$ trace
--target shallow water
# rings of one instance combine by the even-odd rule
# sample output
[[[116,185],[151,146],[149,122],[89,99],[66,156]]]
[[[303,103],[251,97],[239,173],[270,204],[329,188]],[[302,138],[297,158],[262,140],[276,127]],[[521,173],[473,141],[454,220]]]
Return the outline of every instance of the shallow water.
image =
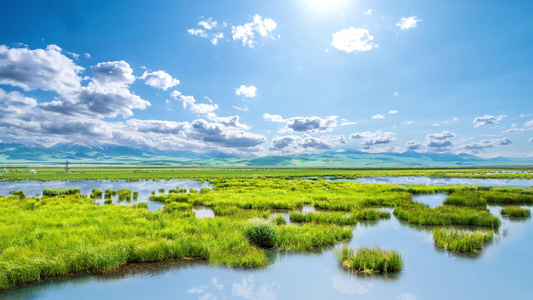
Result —
[[[437,194],[419,195],[415,195],[412,197],[414,201],[425,204],[432,208],[442,205],[447,196],[447,194],[443,193],[435,193]]]
[[[334,253],[341,245],[321,253],[307,254],[302,253],[290,254],[269,251],[270,265],[264,268],[252,270],[233,269],[211,266],[206,263],[193,263],[180,266],[175,265],[149,270],[135,274],[116,276],[104,276],[86,275],[67,280],[32,285],[0,293],[0,299],[307,299],[433,299],[529,299],[533,292],[533,275],[530,271],[533,267],[530,252],[533,246],[533,222],[531,218],[519,219],[501,218],[499,206],[489,206],[489,211],[503,220],[496,242],[488,245],[476,256],[457,255],[435,248],[432,237],[432,227],[411,225],[392,216],[390,220],[361,222],[353,229],[354,237],[346,243],[354,248],[373,246],[398,250],[404,259],[404,270],[398,273],[387,275],[360,276],[341,270]],[[434,207],[440,205],[445,198],[445,194],[415,195],[414,200]],[[157,184],[147,190],[157,190],[161,185]],[[95,186],[89,185],[89,191]],[[74,183],[72,187],[81,186]]]
[[[140,202],[148,202],[148,211],[154,211],[163,208],[163,203],[155,201],[150,201],[149,197],[154,190],[157,195],[160,188],[164,188],[166,193],[170,189],[182,188],[199,190],[202,188],[209,188],[213,187],[208,182],[202,183],[192,180],[182,180],[175,179],[171,180],[145,180],[137,181],[115,180],[103,180],[97,181],[93,180],[71,181],[28,181],[6,182],[0,182],[0,195],[8,195],[10,191],[17,190],[15,191],[23,190],[27,197],[41,195],[44,188],[80,188],[82,194],[89,195],[94,187],[104,191],[107,189],[113,190],[124,189],[130,189],[139,192],[138,199],[130,202],[126,201],[118,201],[118,196],[112,197],[113,203],[121,205],[129,205]],[[104,199],[96,199],[95,202],[99,205],[104,205]]]
[[[368,177],[355,179],[351,180],[347,179],[340,179],[338,180],[355,181],[365,183],[380,183],[385,184],[389,183],[400,184],[412,184],[435,185],[469,185],[492,186],[505,186],[528,187],[533,186],[533,179],[496,179],[474,178],[446,178],[436,177],[414,176],[400,176],[396,177]]]
[[[66,281],[52,282],[16,289],[0,295],[7,299],[148,299],[345,299],[359,298],[370,299],[528,299],[533,291],[533,276],[530,271],[533,267],[533,262],[530,258],[530,250],[533,245],[533,223],[530,218],[517,223],[503,218],[502,229],[507,232],[506,236],[499,235],[498,241],[485,247],[479,256],[458,256],[434,248],[431,228],[410,225],[393,218],[386,221],[359,223],[354,230],[354,236],[347,244],[354,248],[377,245],[385,249],[397,249],[404,259],[404,271],[391,275],[360,276],[343,271],[336,260],[334,249],[317,254],[299,254],[269,253],[273,263],[265,268],[254,270],[243,270],[210,266],[204,263],[195,263],[179,267],[162,268],[133,275],[104,277],[100,276],[85,276]]]

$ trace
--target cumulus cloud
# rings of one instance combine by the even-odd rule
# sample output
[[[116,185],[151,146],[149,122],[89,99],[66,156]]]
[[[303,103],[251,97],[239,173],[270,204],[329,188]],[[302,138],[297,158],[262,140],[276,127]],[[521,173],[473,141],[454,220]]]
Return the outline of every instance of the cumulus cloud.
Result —
[[[239,148],[243,150],[258,151],[258,146],[267,141],[266,137],[245,131],[241,129],[233,127],[229,127],[220,123],[209,123],[208,121],[201,119],[191,122],[191,129],[185,133],[186,137],[212,144],[218,146],[229,148]]]
[[[420,148],[421,147],[421,143],[416,140],[411,140],[406,143],[406,148],[409,150],[415,150]]]
[[[248,86],[242,85],[240,87],[236,89],[236,95],[241,96],[248,98],[252,98],[256,96],[257,88],[253,85]]]
[[[337,116],[331,116],[324,119],[316,116],[310,117],[293,117],[286,120],[286,127],[280,132],[297,132],[308,133],[325,132],[330,131],[337,126]]]
[[[525,122],[524,126],[527,127],[533,127],[533,120],[532,120]]]
[[[62,94],[63,98],[40,104],[41,109],[69,115],[89,115],[100,118],[109,117],[113,118],[119,115],[125,118],[133,115],[132,109],[145,109],[151,105],[149,102],[132,93],[129,89],[129,85],[135,81],[135,77],[129,64],[123,61],[115,61],[111,62],[104,62],[91,67],[94,76],[86,87],[79,87],[78,90],[71,91],[67,94]]]
[[[234,41],[239,40],[241,41],[243,46],[253,48],[256,44],[255,38],[257,33],[261,36],[267,38],[275,39],[271,32],[277,28],[277,24],[274,20],[267,18],[263,19],[260,15],[256,14],[253,18],[252,22],[237,26],[232,26],[232,37]]]
[[[397,114],[400,112],[397,110],[390,110],[389,109],[388,114]]]
[[[373,10],[371,9],[369,9],[363,13],[366,15],[372,15],[373,14]]]
[[[145,71],[140,78],[144,80],[146,84],[152,87],[157,88],[162,90],[166,90],[181,83],[178,79],[172,78],[172,76],[164,71],[160,70],[159,71],[149,72]]]
[[[333,138],[335,142],[335,143],[343,145],[343,144],[347,144],[347,143],[346,139],[344,135],[336,135],[338,136],[334,136]]]
[[[384,116],[380,114],[377,114],[373,116],[372,115],[371,119],[382,119],[386,118]]]
[[[402,30],[406,30],[411,29],[417,27],[417,23],[421,21],[421,20],[416,17],[416,16],[412,16],[407,18],[406,17],[402,17],[398,23],[395,25],[397,26]]]
[[[395,140],[395,134],[391,132],[383,132],[380,130],[373,132],[368,131],[364,132],[360,132],[350,135],[349,139],[363,139],[363,142],[360,144],[365,148],[369,148],[370,146],[379,145],[389,144]]]
[[[442,140],[443,140],[457,136],[455,135],[457,134],[448,131],[444,131],[441,133],[428,134],[425,139]]]
[[[264,115],[263,113],[263,118],[265,121],[279,123],[283,123],[287,121],[281,116],[279,115],[273,115],[266,113]]]
[[[499,115],[498,117],[490,115],[486,115],[482,117],[476,117],[473,122],[474,126],[474,128],[479,127],[496,124],[504,118],[508,116],[504,115]]]
[[[309,152],[309,153],[314,152],[321,150],[327,150],[333,147],[330,143],[327,142],[325,138],[315,138],[310,136],[306,134],[302,137],[294,135],[291,135],[273,138],[269,150],[288,152],[292,153]]]
[[[378,45],[373,43],[374,37],[370,35],[368,30],[363,28],[357,28],[351,27],[347,29],[343,29],[333,34],[332,46],[339,50],[347,52],[347,53],[368,51],[378,46]]]
[[[193,112],[198,114],[207,115],[210,117],[215,117],[214,112],[218,109],[218,105],[211,102],[209,104],[205,103],[197,103],[195,98],[192,96],[186,96],[182,94],[178,91],[174,91],[169,95],[173,98],[180,101],[185,109],[188,108]]]
[[[191,35],[209,39],[213,45],[217,45],[219,40],[225,37],[223,33],[219,31],[212,31],[220,26],[216,20],[213,20],[211,17],[207,19],[201,21],[197,24],[202,28],[195,28],[187,29],[187,32]],[[225,23],[224,23],[222,27],[225,27]]]
[[[500,139],[482,140],[478,142],[475,142],[463,145],[457,148],[463,150],[482,151],[485,149],[490,148],[498,147],[512,144],[511,140],[507,138],[502,138]]]
[[[0,45],[0,84],[13,86],[21,88],[26,91],[38,89],[48,91],[53,91],[63,95],[79,90],[81,86],[81,79],[78,74],[85,70],[74,63],[71,59],[64,55],[62,49],[55,45],[48,45],[45,49],[11,48],[4,45]]]

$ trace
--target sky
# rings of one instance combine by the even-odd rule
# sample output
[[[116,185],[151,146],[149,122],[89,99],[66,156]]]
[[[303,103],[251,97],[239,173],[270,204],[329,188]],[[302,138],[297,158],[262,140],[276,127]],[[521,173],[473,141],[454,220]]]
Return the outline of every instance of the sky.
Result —
[[[49,147],[59,143],[110,144],[165,150],[226,153],[245,156],[284,155],[330,151],[402,152],[406,151],[466,153],[486,157],[533,157],[533,1],[457,1],[371,0],[217,1],[118,1],[0,1],[0,140],[4,143],[19,143]]]

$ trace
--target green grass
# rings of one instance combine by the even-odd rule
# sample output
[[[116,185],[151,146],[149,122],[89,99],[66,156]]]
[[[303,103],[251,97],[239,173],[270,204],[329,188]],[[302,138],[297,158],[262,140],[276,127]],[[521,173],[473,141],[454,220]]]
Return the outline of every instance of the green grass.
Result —
[[[531,215],[531,211],[528,209],[515,206],[510,206],[512,207],[503,207],[501,210],[501,216],[518,217],[530,217]]]
[[[494,240],[494,235],[493,231],[481,231],[479,230],[471,232],[452,229],[438,228],[433,231],[434,244],[439,248],[455,252],[468,253],[476,253],[483,248],[485,244]]]
[[[405,220],[412,224],[423,225],[437,225],[441,226],[456,225],[470,225],[487,227],[498,230],[500,223],[500,219],[491,215],[489,211],[469,208],[464,207],[444,206],[433,208],[429,208],[422,205],[415,205],[417,206],[403,207],[397,207],[394,211],[394,215],[401,220]]]
[[[400,254],[396,251],[383,250],[379,248],[359,248],[356,253],[351,249],[345,246],[340,250],[339,259],[343,268],[346,269],[351,270],[357,273],[369,274],[378,273],[387,273],[400,271],[403,267],[403,260]]]
[[[81,189],[77,188],[44,188],[42,193],[44,197],[45,196],[49,196],[68,195],[72,195],[79,194],[81,193]]]
[[[453,193],[447,197],[443,204],[448,205],[463,206],[475,208],[482,208],[482,209],[486,208],[487,202],[483,197],[483,192],[477,191],[463,191],[459,192]]]
[[[250,243],[260,247],[266,248],[270,248],[274,246],[274,241],[275,231],[274,226],[266,222],[254,220],[249,224],[245,226],[244,230],[244,234]]]

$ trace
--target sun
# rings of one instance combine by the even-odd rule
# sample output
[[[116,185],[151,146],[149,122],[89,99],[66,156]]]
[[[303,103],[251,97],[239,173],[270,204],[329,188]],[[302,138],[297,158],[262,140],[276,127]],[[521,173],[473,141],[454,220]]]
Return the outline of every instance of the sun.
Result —
[[[327,9],[335,7],[341,3],[345,1],[343,0],[306,0],[309,6],[315,9]]]

